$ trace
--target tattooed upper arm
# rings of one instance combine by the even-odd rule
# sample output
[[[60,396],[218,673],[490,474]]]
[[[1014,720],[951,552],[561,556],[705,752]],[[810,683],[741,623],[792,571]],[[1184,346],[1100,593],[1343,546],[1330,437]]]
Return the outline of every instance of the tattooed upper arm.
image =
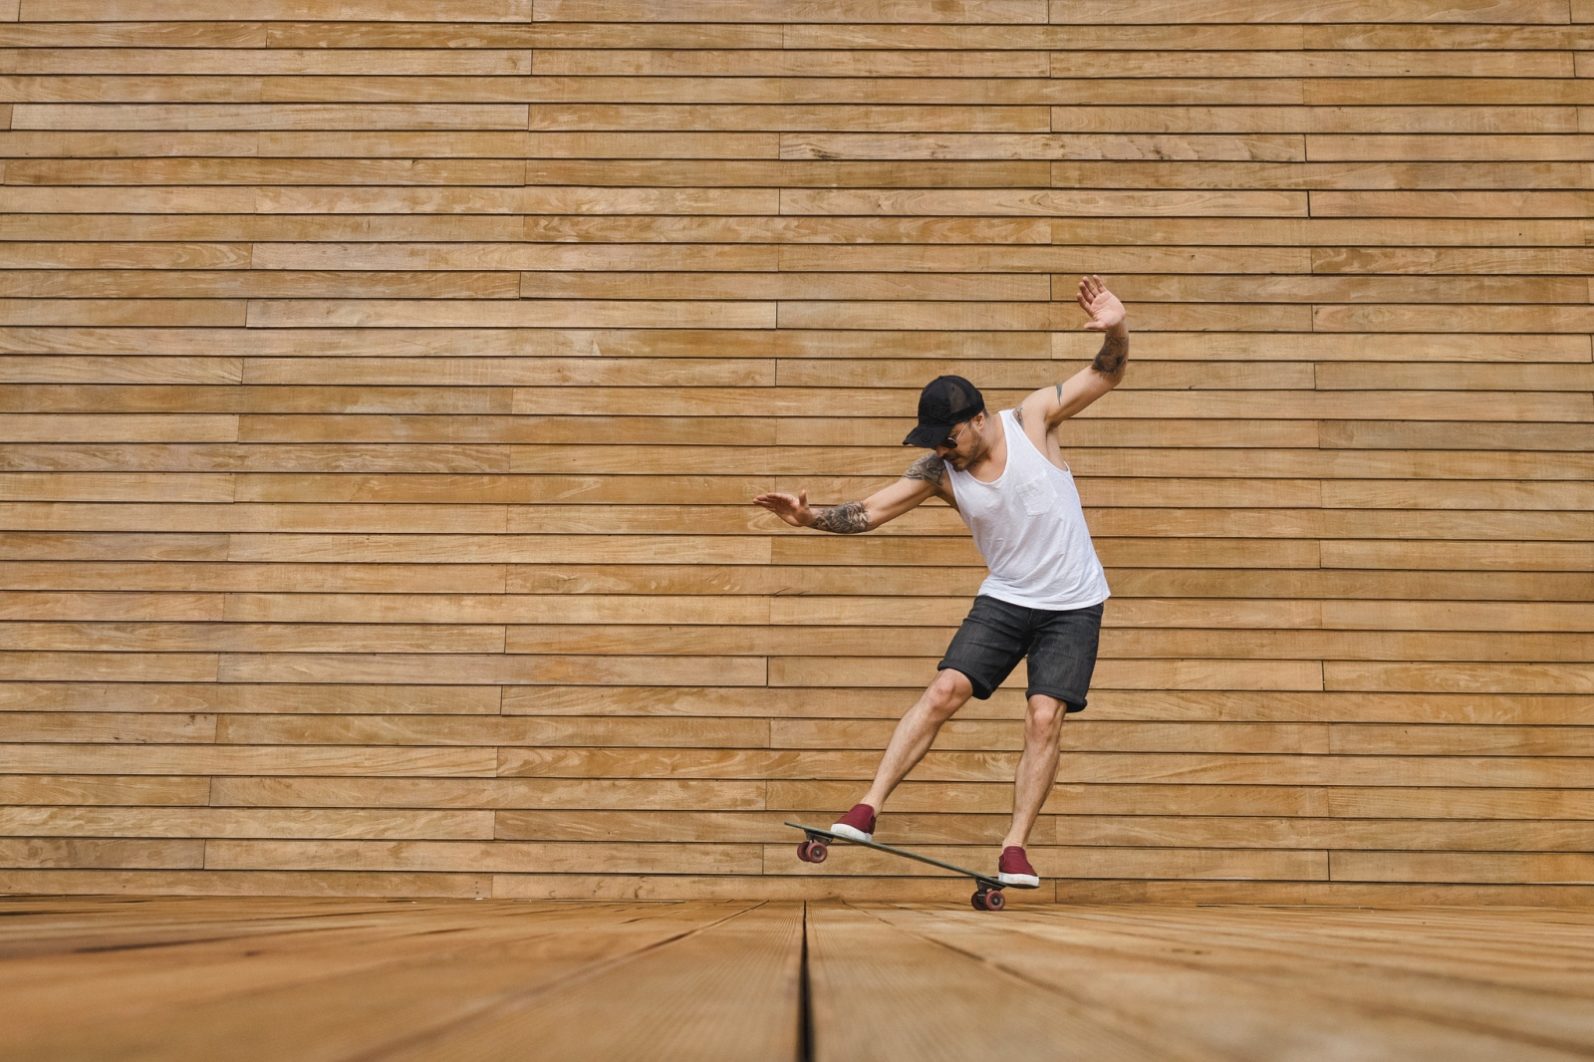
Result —
[[[917,460],[904,474],[904,478],[924,481],[938,487],[941,483],[944,475],[944,461],[934,453],[929,453]]]
[[[854,534],[868,531],[902,515],[934,495],[947,496],[947,485],[943,483],[944,465],[940,458],[931,453],[917,460],[900,478],[886,485],[862,501],[855,501],[832,507],[814,509],[814,521],[807,525],[816,530],[842,534]]]

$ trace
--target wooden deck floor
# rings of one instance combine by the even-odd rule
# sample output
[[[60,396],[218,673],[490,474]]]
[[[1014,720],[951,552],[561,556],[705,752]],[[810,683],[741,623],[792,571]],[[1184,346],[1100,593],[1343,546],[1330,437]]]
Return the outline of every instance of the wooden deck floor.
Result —
[[[733,902],[605,904],[244,898],[24,898],[0,899],[0,989],[7,1014],[0,1058],[29,1060],[404,1059],[902,1059],[1415,1060],[1514,1062],[1594,1057],[1594,911],[1537,908],[1393,909],[1027,905],[996,914],[948,906]]]

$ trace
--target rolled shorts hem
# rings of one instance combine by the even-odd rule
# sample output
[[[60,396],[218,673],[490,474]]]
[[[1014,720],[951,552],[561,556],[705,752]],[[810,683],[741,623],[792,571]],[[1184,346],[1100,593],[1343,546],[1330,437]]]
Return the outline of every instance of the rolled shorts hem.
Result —
[[[937,666],[937,671],[952,670],[964,676],[970,683],[973,690],[973,696],[980,700],[987,700],[994,694],[994,689],[987,687],[974,676],[962,668],[943,659]]]
[[[1074,693],[1063,693],[1055,690],[1042,688],[1031,688],[1026,690],[1026,698],[1041,695],[1051,697],[1063,703],[1068,714],[1084,711],[1088,703],[1086,698]]]

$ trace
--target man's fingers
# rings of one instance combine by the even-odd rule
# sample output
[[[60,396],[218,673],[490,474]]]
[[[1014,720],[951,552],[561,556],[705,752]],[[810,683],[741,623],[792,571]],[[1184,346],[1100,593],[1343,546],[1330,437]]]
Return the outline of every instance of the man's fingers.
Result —
[[[1106,331],[1108,326],[1100,321],[1101,316],[1109,310],[1114,298],[1098,274],[1087,274],[1080,278],[1077,300],[1081,306],[1092,319],[1083,326],[1084,330],[1099,331]]]
[[[1082,307],[1094,314],[1092,306],[1105,290],[1098,276],[1088,275],[1081,278],[1079,285],[1079,300]]]
[[[806,489],[798,496],[782,493],[770,493],[754,497],[754,503],[774,513],[785,522],[796,527],[805,526],[798,515],[806,506]]]

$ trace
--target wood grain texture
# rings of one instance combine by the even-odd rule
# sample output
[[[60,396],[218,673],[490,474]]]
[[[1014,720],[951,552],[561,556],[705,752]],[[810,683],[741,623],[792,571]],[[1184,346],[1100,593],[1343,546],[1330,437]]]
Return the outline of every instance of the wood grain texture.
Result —
[[[757,902],[832,897],[966,902],[966,892],[869,853],[815,868],[793,860],[784,818],[824,821],[857,799],[902,713],[929,681],[985,570],[956,512],[936,502],[862,537],[799,532],[750,504],[759,492],[805,490],[822,505],[864,497],[903,475],[919,386],[942,372],[968,376],[998,409],[1083,370],[1100,348],[1072,300],[1079,275],[1102,274],[1130,307],[1134,350],[1123,385],[1057,431],[1112,588],[1087,712],[1067,721],[1061,772],[1032,840],[1051,902],[1587,903],[1594,612],[1594,246],[1589,1],[893,0],[463,0],[443,14],[421,0],[0,0],[0,805],[0,891],[732,900],[690,915],[659,908],[583,953],[483,933],[482,986],[534,958],[548,1002],[472,1018],[468,1053],[491,1055],[571,1035],[631,1054],[718,1023],[744,1054],[792,1053],[800,911]],[[981,863],[1005,826],[1023,734],[1025,670],[953,718],[881,821],[945,857]],[[904,966],[859,967],[883,948],[954,956],[965,931],[840,907],[807,925],[815,1013],[840,1018],[865,969],[870,993],[915,991]],[[397,952],[345,958],[328,979],[410,1031],[467,1019],[457,992],[412,1011],[354,979],[402,987],[420,968]],[[659,1011],[658,1038],[548,1020],[576,972]],[[977,989],[1033,1008],[1041,1031],[1076,980],[1041,933],[1011,935],[1034,979]],[[740,955],[725,982],[677,977],[670,949]],[[1120,993],[1074,1022],[1117,1058]],[[1155,1054],[1237,1054],[1195,1023]],[[188,1043],[230,1012],[200,977],[198,985]],[[1314,1037],[1365,991],[1346,979],[1308,1023]],[[358,1033],[290,1023],[298,1049]],[[140,1042],[137,994],[104,1000]],[[300,1014],[306,989],[276,984],[268,1005]],[[773,1011],[728,1007],[753,986]],[[1072,930],[1099,944],[1108,915]]]
[[[408,0],[391,3],[368,0],[254,0],[243,4],[203,0],[182,9],[181,18],[192,21],[232,20],[255,21],[302,19],[345,21],[392,19],[397,21],[426,20],[431,12],[426,4]],[[36,0],[22,0],[24,20],[43,20],[46,12],[50,20],[72,22],[107,22],[173,19],[173,12],[158,0],[111,0],[106,4],[85,0],[63,0],[59,3]],[[531,0],[467,0],[449,12],[464,22],[523,22],[531,18]]]
[[[204,1058],[220,1038],[238,1039],[237,1057],[253,1060],[325,1047],[349,1055],[506,1057],[529,1041],[672,1059],[791,1055],[814,1043],[817,1057],[919,1058],[938,1050],[976,1050],[993,1008],[1009,1017],[1008,1052],[1023,1059],[1053,1054],[1059,1016],[1081,1047],[1106,1057],[1264,1058],[1252,1045],[1290,1039],[1312,1053],[1395,1058],[1434,1047],[1450,1056],[1546,1059],[1584,1054],[1593,1039],[1577,963],[1590,934],[1585,885],[1411,885],[1426,902],[1422,911],[1391,905],[1392,885],[1366,880],[1253,885],[1274,907],[1226,907],[1241,882],[1070,881],[1036,895],[1016,893],[1005,916],[946,913],[968,891],[961,880],[926,876],[746,877],[747,897],[723,896],[728,879],[699,874],[594,875],[581,883],[591,894],[572,904],[565,875],[384,872],[301,872],[125,869],[104,875],[118,895],[84,896],[85,871],[4,871],[8,890],[29,881],[55,895],[12,898],[4,909],[15,925],[7,988],[29,1017],[13,1034],[19,1049],[38,1056],[133,1057]],[[881,889],[895,903],[845,904],[837,885]],[[1485,904],[1561,898],[1563,910],[1489,909]],[[79,1013],[74,996],[85,988],[102,1002],[93,1016]],[[613,1021],[613,999],[624,996],[637,1021]],[[1303,901],[1344,903],[1342,910],[1293,910]],[[1278,961],[1282,952],[1307,957],[1309,969]],[[925,1011],[922,999],[945,993],[946,1004]],[[1460,949],[1498,957],[1484,966]],[[132,902],[137,891],[175,894]]]
[[[1465,0],[1437,10],[1417,0],[1389,3],[1372,3],[1365,0],[1341,0],[1329,3],[1314,3],[1303,0],[1274,0],[1260,4],[1234,3],[1208,4],[1186,0],[1131,0],[1122,4],[1108,0],[1050,0],[1050,21],[1055,23],[1232,22],[1433,22],[1454,23],[1483,22],[1556,23],[1565,21],[1565,8],[1554,0]]]

